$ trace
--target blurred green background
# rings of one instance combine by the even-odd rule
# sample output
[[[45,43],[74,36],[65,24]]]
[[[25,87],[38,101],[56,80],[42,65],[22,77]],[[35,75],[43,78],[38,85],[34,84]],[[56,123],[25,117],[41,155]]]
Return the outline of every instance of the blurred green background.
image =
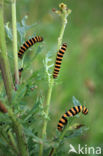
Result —
[[[50,113],[51,120],[49,122],[48,127],[48,131],[49,137],[54,135],[58,120],[63,113],[71,107],[73,106],[72,97],[74,96],[83,104],[87,106],[89,113],[87,116],[81,116],[81,121],[79,118],[79,123],[85,124],[89,129],[84,137],[76,137],[78,138],[68,140],[68,143],[75,145],[80,143],[81,145],[86,144],[92,146],[102,146],[103,144],[103,97],[103,50],[103,0],[63,0],[65,1],[57,0],[37,0],[17,0],[17,19],[19,23],[26,14],[28,16],[27,23],[29,25],[37,23],[33,28],[28,31],[26,40],[30,35],[38,34],[44,37],[44,47],[41,53],[37,57],[33,63],[32,67],[34,71],[43,67],[43,60],[45,56],[48,51],[52,54],[52,63],[54,63],[56,54],[57,42],[61,27],[61,22],[60,18],[52,12],[52,8],[58,9],[58,5],[62,2],[66,3],[67,5],[72,11],[71,15],[68,18],[68,23],[64,35],[63,42],[67,42],[68,48],[64,57],[62,66],[58,80],[53,89],[51,104]],[[47,92],[47,83],[45,77],[38,85],[37,90],[45,96]],[[11,20],[10,7],[8,4],[5,4],[5,18],[6,22]],[[31,51],[35,51],[35,47],[33,47]],[[28,78],[28,70],[25,74]],[[18,44],[21,44],[19,37]],[[27,55],[29,60],[29,52]],[[27,62],[25,60],[25,65]]]

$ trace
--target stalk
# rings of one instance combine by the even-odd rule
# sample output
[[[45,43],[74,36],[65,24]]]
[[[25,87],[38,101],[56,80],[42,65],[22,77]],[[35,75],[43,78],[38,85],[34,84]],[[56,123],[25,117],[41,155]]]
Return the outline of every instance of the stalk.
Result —
[[[60,11],[56,11],[56,13],[60,15],[62,19],[62,25],[59,37],[58,38],[58,44],[57,48],[59,49],[62,43],[62,41],[65,29],[67,22],[67,17],[70,13],[72,11],[68,10],[67,11],[67,6],[64,4],[62,3],[58,6],[60,7]],[[46,107],[45,113],[48,117],[49,113],[49,110],[51,98],[52,91],[54,82],[54,79],[52,78],[51,77],[49,82],[48,80],[49,84],[48,92],[47,97],[46,104],[45,108]],[[41,139],[42,137],[43,141],[46,136],[46,132],[48,120],[45,118],[43,123],[42,134]],[[43,154],[43,144],[40,144],[40,147],[39,156],[42,156]]]
[[[12,121],[13,125],[14,132],[16,133],[17,145],[18,145],[19,153],[20,156],[29,156],[27,145],[23,131],[23,127],[22,126],[19,122],[17,118],[16,118],[14,114],[10,108],[8,108],[8,114]],[[14,141],[12,140],[14,145],[15,145]]]
[[[58,38],[58,49],[59,49],[62,43],[62,41],[65,29],[67,22],[66,16],[65,14],[63,18],[62,16],[62,25],[60,33],[60,36]]]
[[[0,67],[2,74],[3,79],[5,88],[7,95],[9,103],[11,103],[12,90],[13,84],[12,78],[10,70],[8,58],[7,53],[6,41],[5,36],[4,24],[3,13],[3,0],[1,0],[0,3]]]
[[[49,109],[51,97],[53,87],[54,79],[52,77],[48,90],[47,100],[45,113],[48,117],[49,111]],[[44,122],[44,124],[42,132],[42,136],[46,136],[46,132],[47,124],[48,120],[46,119]]]
[[[15,75],[15,84],[19,84],[19,79],[18,66],[18,62],[17,49],[17,34],[16,21],[16,0],[12,0],[12,23],[13,37],[13,49],[14,61]]]
[[[17,154],[18,156],[19,154],[19,153],[15,140],[13,135],[12,134],[10,130],[9,129],[8,134],[9,142],[10,144]]]
[[[47,117],[49,113],[49,111],[50,104],[52,92],[54,80],[55,79],[51,78],[48,90],[47,98],[46,103],[46,108],[45,113]],[[42,133],[41,138],[44,140],[46,136],[46,131],[47,127],[48,119],[45,118],[43,124]],[[39,156],[42,156],[43,154],[43,144],[40,144],[40,147]]]
[[[68,129],[68,128],[69,127],[65,128],[60,137],[59,138],[58,144],[59,142],[58,148],[60,144],[66,133]],[[50,152],[49,156],[53,156],[56,152],[57,148],[52,148],[52,150]]]
[[[3,14],[3,0],[0,0],[0,68],[2,72],[2,75],[6,91],[8,97],[9,103],[11,103],[12,93],[12,88],[13,86],[12,79],[10,71],[8,59],[7,54],[6,42],[5,37],[4,23]],[[12,110],[9,107],[8,109],[8,114],[11,119],[11,120],[13,124],[14,131],[16,135],[17,142],[19,151],[19,155],[22,156],[29,156],[29,155],[26,142],[23,131],[23,127],[22,126],[19,122]],[[16,4],[13,0],[12,7],[13,24],[13,35],[14,39],[13,39],[14,52],[17,52],[17,41],[16,26],[16,14],[15,10]],[[15,148],[15,150],[17,150],[16,147],[16,143],[15,145],[14,139],[11,134],[10,132],[9,134],[10,138],[12,143]],[[18,66],[17,63],[18,63],[17,60],[16,53],[13,55],[15,55],[16,63],[16,71]],[[14,43],[15,43],[16,43],[15,46]],[[15,81],[18,82],[18,80]]]

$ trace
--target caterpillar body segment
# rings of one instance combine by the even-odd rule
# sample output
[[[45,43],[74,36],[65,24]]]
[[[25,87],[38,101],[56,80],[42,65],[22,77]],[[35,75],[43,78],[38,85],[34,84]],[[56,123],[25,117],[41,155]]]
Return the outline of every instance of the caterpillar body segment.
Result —
[[[58,123],[57,128],[59,131],[62,131],[63,127],[67,124],[68,121],[67,118],[70,117],[74,116],[81,112],[85,115],[87,115],[88,111],[88,109],[84,106],[78,105],[80,106],[77,106],[73,107],[66,112],[61,118]]]
[[[43,37],[37,36],[35,37],[30,39],[23,44],[20,49],[18,53],[18,57],[21,58],[22,58],[24,53],[27,49],[33,45],[38,42],[42,42],[43,41]]]
[[[68,44],[64,43],[63,44],[57,53],[56,61],[54,70],[53,75],[54,80],[56,78],[57,78],[60,70],[63,57],[67,47],[67,45]]]

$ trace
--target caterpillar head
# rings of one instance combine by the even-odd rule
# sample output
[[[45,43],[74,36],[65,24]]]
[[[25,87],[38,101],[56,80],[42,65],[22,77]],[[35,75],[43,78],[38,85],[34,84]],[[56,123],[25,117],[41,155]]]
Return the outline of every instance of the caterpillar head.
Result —
[[[62,47],[63,46],[67,48],[67,43],[63,43]]]
[[[23,68],[21,68],[20,67],[19,72],[22,72],[23,70]]]
[[[88,110],[84,105],[82,111],[82,112],[84,115],[88,114]]]
[[[43,41],[43,37],[39,36],[38,37],[40,42]]]

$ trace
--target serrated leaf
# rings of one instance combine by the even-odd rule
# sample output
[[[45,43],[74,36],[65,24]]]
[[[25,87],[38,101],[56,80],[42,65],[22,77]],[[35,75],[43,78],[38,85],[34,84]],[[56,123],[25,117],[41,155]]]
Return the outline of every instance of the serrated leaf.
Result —
[[[79,136],[86,134],[84,133],[90,128],[88,128],[84,126],[85,127],[82,127],[78,129],[72,131],[68,131],[68,133],[64,136],[67,138],[73,138]]]
[[[35,137],[34,132],[33,134],[32,129],[28,128],[24,128],[24,133],[25,131],[26,136],[33,137]]]
[[[33,107],[27,114],[24,119],[24,121],[30,120],[31,117],[38,112],[39,112],[39,105],[38,107],[39,103],[38,104],[36,103]]]
[[[25,38],[26,32],[34,26],[37,24],[35,23],[31,25],[27,25],[26,23],[26,19],[27,21],[28,16],[24,16],[23,20],[22,18],[21,25],[18,21],[17,24],[17,30],[20,36],[21,42],[22,44],[25,40]]]
[[[19,85],[18,90],[17,92],[13,91],[13,95],[12,100],[14,104],[18,104],[17,103],[19,104],[21,100],[24,96],[27,88],[24,84],[20,84],[22,85]]]
[[[37,143],[43,143],[42,139],[36,136],[32,131],[32,129],[28,128],[29,129],[25,128],[24,131],[26,135],[26,136],[31,137],[32,137],[32,140]]]
[[[47,75],[48,81],[50,84],[51,75],[53,74],[50,73],[51,69],[51,67],[54,65],[49,63],[53,60],[47,55],[49,54],[47,54],[44,61],[43,62],[45,67],[45,71]]]
[[[75,96],[72,97],[72,98],[72,99],[74,106],[78,106],[82,104],[75,98]]]
[[[11,40],[13,39],[12,32],[11,28],[9,28],[9,23],[10,22],[6,23],[5,28],[8,38]]]
[[[42,51],[43,47],[44,46],[39,45],[35,54],[35,57]]]

